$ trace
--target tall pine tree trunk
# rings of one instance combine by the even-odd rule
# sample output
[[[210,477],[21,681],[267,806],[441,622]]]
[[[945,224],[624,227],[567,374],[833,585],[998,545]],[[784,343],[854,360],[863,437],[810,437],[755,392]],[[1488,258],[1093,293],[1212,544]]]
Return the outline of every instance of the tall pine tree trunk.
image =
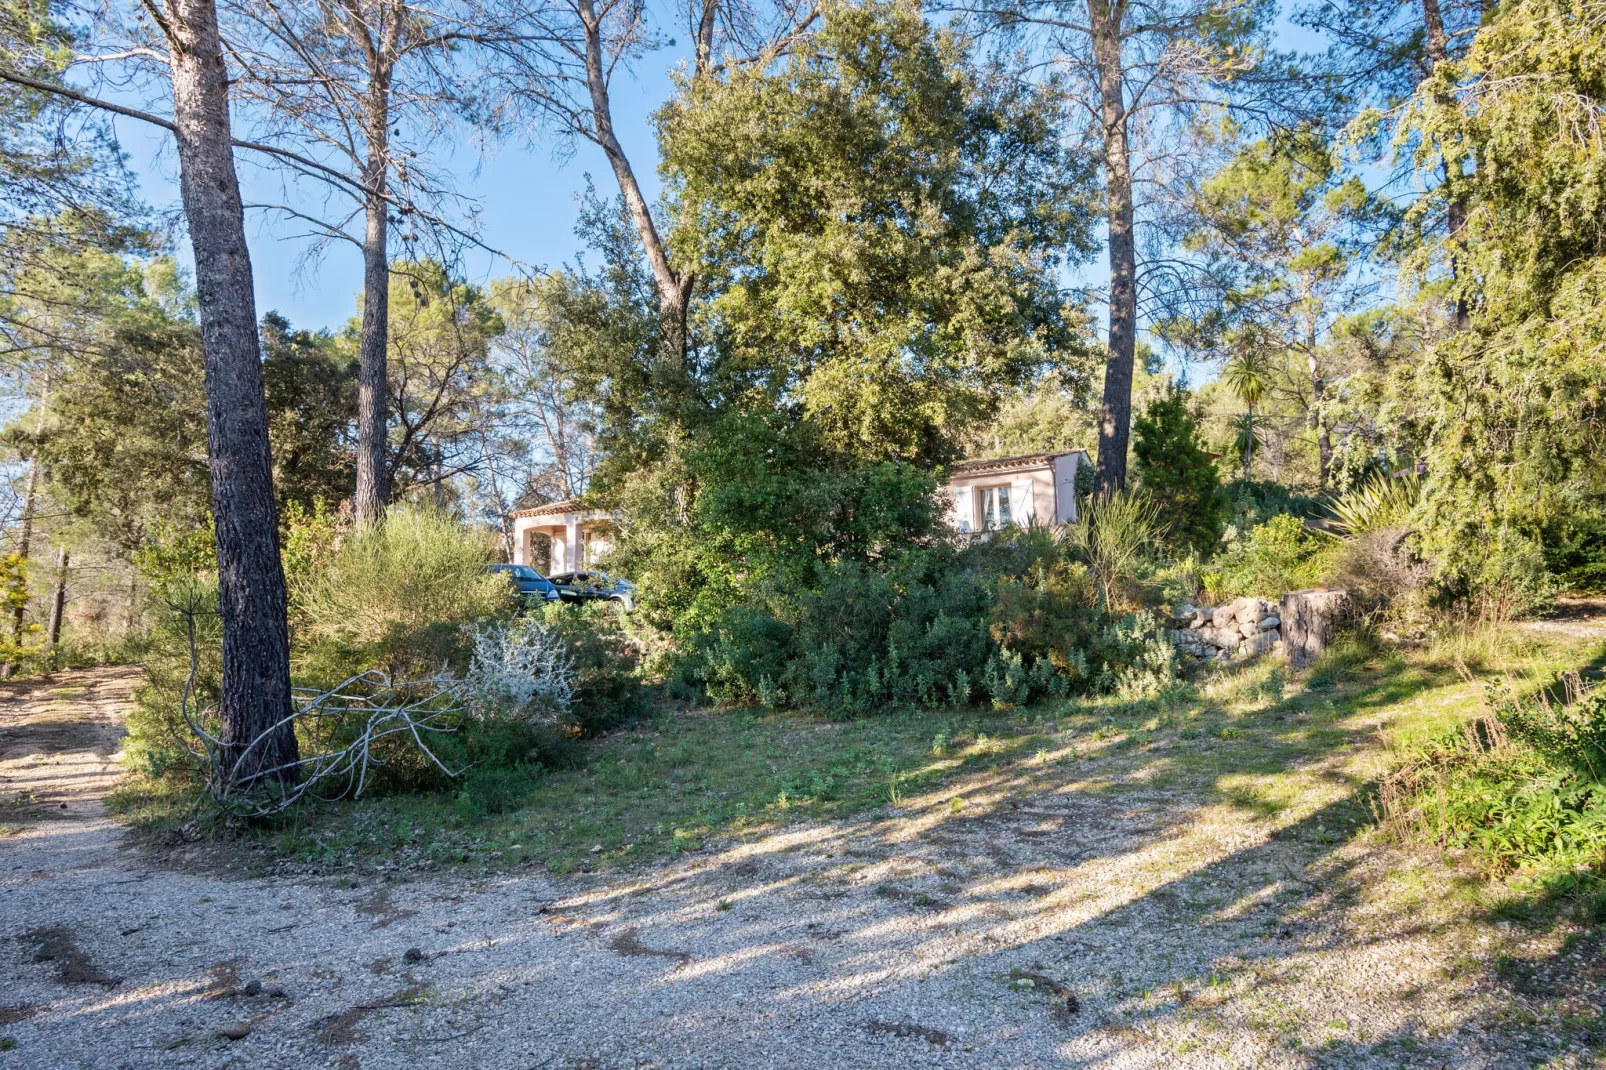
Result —
[[[260,782],[261,778],[293,779],[298,746],[286,719],[291,710],[286,588],[280,557],[251,267],[243,226],[243,211],[232,152],[227,78],[213,0],[174,0],[167,6],[171,77],[182,199],[194,257],[208,404],[208,452],[216,536],[222,642],[221,743],[219,778],[225,782]]]
[[[1246,437],[1244,449],[1244,480],[1246,484],[1252,480],[1252,463],[1255,439],[1254,424],[1254,410],[1252,404],[1246,408]]]
[[[675,271],[628,158],[615,134],[612,122],[609,80],[610,67],[603,53],[603,25],[592,0],[578,0],[577,6],[585,39],[585,63],[593,126],[592,137],[603,150],[613,170],[655,280],[659,303],[663,353],[673,368],[684,367],[688,343],[688,313],[693,284],[693,274]]]
[[[366,223],[363,250],[364,272],[363,310],[359,345],[357,466],[355,512],[359,523],[368,524],[381,520],[390,495],[387,449],[388,436],[387,371],[389,275],[388,246],[388,136],[389,132],[388,87],[381,77],[371,85],[367,134],[369,157],[364,173]]]
[[[1108,342],[1095,474],[1097,489],[1107,493],[1125,488],[1135,353],[1136,307],[1136,261],[1132,175],[1120,32],[1123,6],[1103,0],[1088,0],[1094,55],[1099,77],[1104,146],[1110,276]]]
[[[1318,353],[1319,326],[1312,285],[1307,277],[1302,284],[1302,299],[1305,305],[1305,348],[1312,391],[1311,416],[1317,435],[1318,459],[1318,487],[1325,494],[1329,486],[1332,455],[1331,434],[1323,409],[1326,391],[1325,376]]]
[[[36,507],[39,471],[38,459],[31,459],[29,473],[25,485],[23,505],[20,518],[16,549],[25,577],[31,550],[33,521]],[[14,609],[11,624],[11,645],[19,650],[26,619],[26,606],[20,605]],[[10,661],[0,666],[0,679],[9,679],[16,668]]]

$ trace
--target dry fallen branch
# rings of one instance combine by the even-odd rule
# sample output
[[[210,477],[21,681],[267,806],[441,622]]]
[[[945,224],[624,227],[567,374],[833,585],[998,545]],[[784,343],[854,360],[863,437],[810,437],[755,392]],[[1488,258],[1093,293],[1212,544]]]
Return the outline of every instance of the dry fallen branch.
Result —
[[[429,743],[432,736],[456,731],[456,719],[463,711],[459,680],[446,674],[399,682],[377,669],[358,673],[327,690],[295,689],[293,712],[257,737],[225,768],[222,742],[189,709],[197,664],[191,623],[191,670],[181,705],[184,718],[203,746],[210,771],[209,792],[213,800],[235,816],[255,818],[281,812],[314,792],[322,798],[361,797],[373,770],[386,764],[375,748],[391,738],[408,737],[423,756],[449,778],[460,775],[441,760]],[[288,723],[324,746],[308,757],[241,777],[237,770],[251,768],[247,759],[255,747]],[[331,748],[330,742],[355,731],[350,741]]]

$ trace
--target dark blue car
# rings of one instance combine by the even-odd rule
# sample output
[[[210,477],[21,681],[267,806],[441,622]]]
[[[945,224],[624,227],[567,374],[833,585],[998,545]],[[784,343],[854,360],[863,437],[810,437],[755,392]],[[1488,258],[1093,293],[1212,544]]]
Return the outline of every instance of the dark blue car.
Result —
[[[525,565],[505,564],[494,564],[487,566],[487,570],[507,576],[519,599],[524,602],[534,604],[559,601],[561,597],[558,587],[531,567]]]

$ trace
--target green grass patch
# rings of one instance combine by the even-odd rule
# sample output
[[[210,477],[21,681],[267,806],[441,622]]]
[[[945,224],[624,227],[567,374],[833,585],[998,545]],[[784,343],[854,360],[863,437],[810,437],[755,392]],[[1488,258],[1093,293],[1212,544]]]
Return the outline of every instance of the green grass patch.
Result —
[[[901,712],[846,723],[785,713],[766,715],[688,711],[659,717],[649,726],[612,733],[576,749],[582,761],[572,768],[554,769],[533,765],[468,770],[454,791],[422,795],[396,795],[304,806],[273,827],[249,828],[240,835],[278,855],[310,863],[363,866],[382,861],[503,867],[542,862],[557,872],[650,860],[697,848],[712,837],[751,833],[802,820],[825,820],[886,805],[935,789],[953,778],[1026,760],[1048,744],[1040,712]],[[147,780],[128,784],[113,801],[130,820],[153,831],[171,827],[191,812],[187,790]]]
[[[794,823],[827,821],[917,800],[960,814],[976,796],[1001,789],[1019,795],[1062,788],[1071,781],[1084,791],[1175,790],[1180,801],[1222,803],[1258,820],[1284,822],[1315,805],[1327,805],[1333,820],[1309,833],[1324,845],[1352,836],[1367,824],[1370,786],[1418,740],[1478,715],[1481,689],[1460,674],[1521,670],[1541,676],[1581,665],[1590,653],[1578,647],[1525,648],[1502,663],[1490,654],[1470,669],[1464,652],[1429,648],[1401,654],[1359,643],[1343,645],[1303,674],[1269,661],[1219,671],[1167,699],[1124,701],[1115,697],[1059,701],[1013,711],[904,709],[844,722],[790,712],[678,710],[574,746],[570,768],[523,765],[470,769],[449,791],[307,805],[271,825],[232,831],[261,854],[331,867],[364,869],[385,864],[494,870],[541,864],[558,873],[651,863],[721,839],[759,835]],[[128,820],[151,830],[171,828],[195,815],[190,788],[176,782],[129,779],[113,801]]]

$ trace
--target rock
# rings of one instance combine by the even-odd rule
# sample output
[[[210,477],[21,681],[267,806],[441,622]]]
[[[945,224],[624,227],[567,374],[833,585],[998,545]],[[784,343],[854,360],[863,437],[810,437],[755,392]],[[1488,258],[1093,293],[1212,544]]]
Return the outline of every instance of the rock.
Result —
[[[1242,657],[1252,657],[1271,652],[1276,645],[1278,641],[1274,633],[1269,632],[1257,632],[1253,637],[1245,639],[1238,650]]]
[[[1213,609],[1211,620],[1212,627],[1219,629],[1227,627],[1235,621],[1236,611],[1233,603]]]
[[[1239,624],[1255,624],[1269,612],[1269,604],[1263,600],[1255,597],[1246,597],[1235,601],[1235,618]]]
[[[1180,624],[1184,625],[1194,617],[1195,613],[1195,609],[1191,604],[1183,603],[1172,610],[1170,614],[1171,619]]]
[[[1236,628],[1229,625],[1211,631],[1209,640],[1213,646],[1225,651],[1230,651],[1236,648],[1242,637]]]
[[[1280,628],[1281,621],[1278,616],[1273,615],[1262,618],[1258,624],[1259,631],[1268,631]]]
[[[243,1039],[251,1033],[253,1026],[248,1022],[238,1022],[224,1025],[217,1031],[220,1037],[233,1041],[237,1041]]]
[[[261,995],[263,991],[263,986],[260,980],[252,980],[243,987],[243,994],[248,997],[255,997]]]
[[[1196,609],[1189,623],[1189,628],[1198,629],[1204,626],[1210,619],[1212,611],[1208,609]]]
[[[1258,624],[1252,620],[1239,623],[1237,629],[1240,635],[1246,639],[1258,634],[1259,630]]]
[[[406,950],[403,957],[405,962],[411,964],[415,964],[423,961],[424,955],[420,948],[414,947]]]

